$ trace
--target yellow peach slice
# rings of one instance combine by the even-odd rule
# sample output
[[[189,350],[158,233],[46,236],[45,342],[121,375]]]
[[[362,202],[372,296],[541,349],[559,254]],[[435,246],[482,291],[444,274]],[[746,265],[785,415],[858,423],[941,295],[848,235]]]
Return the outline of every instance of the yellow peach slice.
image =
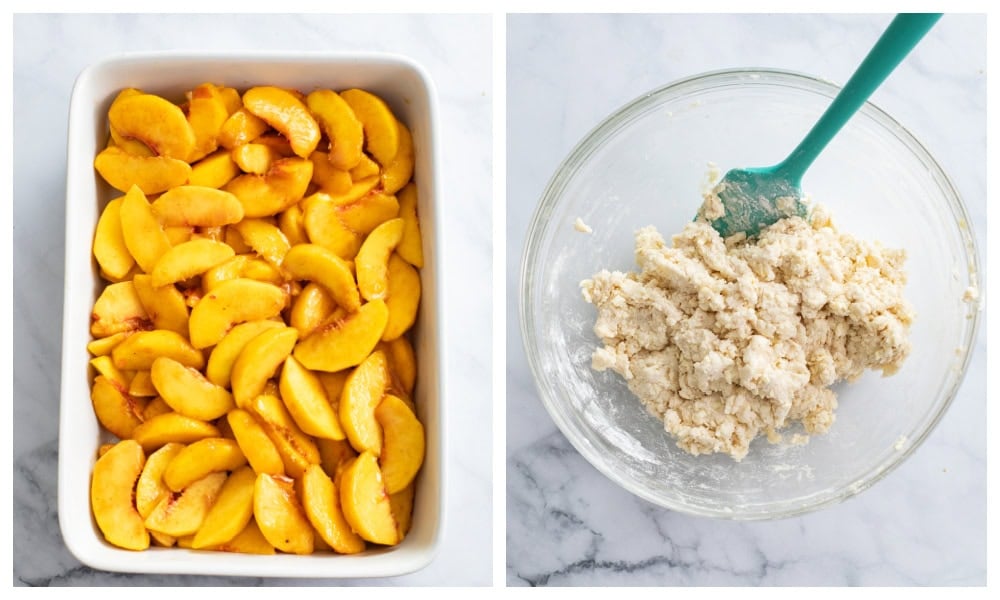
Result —
[[[423,258],[421,234],[417,210],[417,187],[411,183],[403,187],[398,195],[399,209],[399,215],[404,221],[404,232],[396,251],[400,257],[415,267],[423,268]]]
[[[160,415],[161,415],[173,412],[170,406],[161,398],[155,397],[146,405],[142,415],[144,421],[148,421]]]
[[[122,278],[126,276],[135,264],[135,260],[129,252],[124,240],[121,224],[120,214],[121,198],[110,201],[102,212],[96,227],[93,245],[93,253],[101,269],[110,276],[116,278]]]
[[[150,94],[139,94],[116,100],[109,109],[108,114],[110,125],[119,136],[139,140],[158,155],[185,161],[195,148],[196,141],[195,133],[183,112],[179,107],[161,97]]]
[[[219,88],[209,83],[204,83],[194,88],[188,95],[188,120],[195,135],[195,142],[194,149],[187,158],[187,162],[194,162],[215,151],[218,146],[218,136],[222,126],[230,115]]]
[[[116,346],[135,330],[126,330],[93,340],[87,344],[87,349],[90,354],[94,356],[102,356],[109,355],[115,346]]]
[[[92,310],[90,331],[93,336],[100,338],[122,333],[151,329],[153,324],[143,305],[134,285],[130,280],[118,283],[113,283],[104,288],[94,305]]]
[[[296,554],[311,554],[314,547],[314,536],[313,529],[291,486],[283,485],[277,482],[275,477],[261,472],[256,479],[253,496],[253,514],[263,536],[271,545],[281,551]]]
[[[262,86],[249,89],[243,94],[243,102],[246,109],[266,122],[288,139],[294,152],[301,157],[306,158],[317,148],[321,135],[320,128],[307,107],[294,95],[288,91],[274,86]]]
[[[133,492],[135,483],[144,466],[145,456],[141,447],[134,440],[124,440],[118,443],[97,460],[94,466],[90,488],[90,496],[93,513],[98,526],[107,541],[115,546],[131,550],[143,550],[149,547],[149,536],[141,518],[133,503]]]
[[[320,464],[325,472],[332,478],[336,478],[338,472],[343,470],[358,454],[347,439],[336,440],[332,440],[324,438],[319,438],[315,441],[320,453]]]
[[[163,474],[163,480],[167,487],[176,492],[180,491],[211,473],[233,471],[248,463],[237,441],[220,437],[210,437],[193,442],[182,449],[168,465]]]
[[[168,443],[177,443],[186,444],[210,437],[217,437],[221,434],[218,429],[209,423],[186,417],[175,412],[170,412],[159,415],[147,420],[133,430],[132,438],[139,442],[146,452],[151,452]]]
[[[291,246],[303,243],[309,243],[308,234],[304,225],[303,211],[300,203],[287,208],[278,215],[278,227],[285,236]]]
[[[251,279],[279,286],[283,285],[285,281],[283,274],[273,265],[250,254],[239,254],[222,263],[206,271],[202,276],[202,287],[208,293],[227,281],[242,278]]]
[[[345,100],[331,90],[316,90],[307,95],[306,103],[330,141],[329,163],[336,168],[346,170],[353,168],[361,158],[364,136],[363,126]]]
[[[90,361],[91,366],[95,369],[97,375],[105,377],[111,383],[120,389],[127,389],[131,378],[124,372],[115,367],[112,360],[109,356],[104,355],[96,357]]]
[[[150,398],[158,396],[155,386],[153,385],[149,371],[142,370],[140,371],[135,371],[133,376],[129,383],[128,390],[129,395],[139,398]],[[144,408],[142,412],[144,419],[146,412]]]
[[[251,519],[246,527],[230,541],[214,546],[207,548],[213,550],[246,554],[269,555],[275,554],[275,549],[266,539],[261,532],[254,519]]]
[[[101,426],[119,438],[124,439],[131,437],[133,433],[142,423],[142,413],[145,405],[145,401],[126,392],[124,387],[103,376],[96,376],[91,392],[91,397],[93,410]]]
[[[173,247],[163,254],[156,263],[151,273],[153,287],[159,287],[188,279],[201,274],[213,267],[226,261],[234,256],[234,251],[228,244],[207,239],[194,239]]]
[[[369,301],[386,297],[388,289],[388,265],[390,257],[403,234],[404,222],[400,217],[385,222],[374,229],[364,241],[355,259],[355,264],[359,291],[362,297]]]
[[[374,410],[375,418],[381,426],[383,434],[383,443],[379,461],[387,492],[392,494],[402,490],[412,482],[423,463],[425,447],[425,439],[424,428],[410,408],[398,396],[386,395]]]
[[[334,253],[318,244],[300,244],[290,249],[285,256],[282,266],[289,275],[295,279],[312,281],[324,286],[338,305],[350,312],[358,311],[360,304],[360,298],[354,277],[348,264]]]
[[[240,324],[232,328],[213,349],[209,357],[205,371],[206,378],[211,382],[224,388],[230,388],[232,368],[240,354],[248,343],[260,334],[269,329],[282,328],[283,324],[279,321],[267,320],[256,320]]]
[[[245,217],[261,217],[275,215],[300,201],[304,196],[311,181],[313,165],[310,160],[295,157],[276,160],[268,172],[263,175],[245,174],[237,177],[224,186],[225,190],[235,194],[243,205]]]
[[[252,218],[248,218],[233,226],[240,234],[245,243],[251,247],[255,252],[269,263],[277,267],[281,265],[291,246],[288,240],[278,227],[265,220]]]
[[[353,181],[360,181],[369,178],[379,178],[381,169],[378,163],[374,161],[366,155],[363,154],[359,164],[350,170],[350,175]]]
[[[196,534],[192,543],[192,548],[201,549],[226,543],[246,528],[253,516],[253,499],[256,475],[251,467],[245,466],[234,471],[223,485],[216,500]]]
[[[266,393],[258,396],[251,403],[249,409],[270,439],[281,456],[285,471],[289,475],[296,478],[301,477],[308,465],[320,463],[319,451],[314,441],[298,428],[282,402],[276,395]]]
[[[137,370],[149,370],[156,358],[163,356],[169,357],[187,366],[200,369],[204,366],[204,357],[202,353],[191,345],[186,338],[173,331],[166,330],[139,331],[124,340],[114,348],[111,354],[113,360],[118,369]]]
[[[353,180],[351,186],[340,193],[328,192],[328,199],[336,206],[348,205],[360,199],[366,195],[374,191],[379,182],[378,176],[372,176],[367,178]]]
[[[410,530],[412,519],[412,513],[414,493],[415,489],[413,483],[399,492],[390,495],[390,503],[393,515],[396,520],[399,539],[402,540]]]
[[[310,242],[326,248],[344,260],[353,260],[359,249],[363,238],[358,234],[344,225],[339,216],[336,205],[330,200],[327,194],[318,192],[304,199],[301,204],[303,212],[303,224]]]
[[[226,473],[214,472],[194,482],[178,493],[172,493],[160,501],[145,520],[145,526],[150,530],[176,537],[180,537],[194,534],[201,526],[214,503],[227,477]]]
[[[410,329],[416,319],[421,292],[420,276],[416,269],[394,253],[389,259],[388,268],[388,289],[385,300],[389,313],[388,321],[382,339],[386,341],[390,341],[397,338]]]
[[[266,146],[275,152],[278,157],[283,158],[292,157],[296,155],[288,139],[278,132],[273,131],[269,131],[255,138],[252,143]]]
[[[340,507],[340,499],[333,482],[319,465],[310,465],[301,479],[302,489],[302,503],[307,517],[322,539],[335,551],[342,554],[351,554],[365,551],[365,542],[361,537],[355,534],[346,520]]]
[[[104,180],[115,189],[126,192],[134,185],[147,194],[156,194],[185,183],[193,172],[191,166],[182,160],[161,156],[142,156],[129,153],[116,145],[102,150],[95,159],[94,167]]]
[[[269,171],[274,162],[282,157],[277,151],[268,145],[255,143],[248,143],[236,147],[230,152],[233,160],[243,172],[259,175],[263,175]]]
[[[184,444],[174,443],[168,443],[149,455],[136,484],[135,499],[136,507],[139,514],[143,519],[147,518],[161,501],[171,493],[170,489],[163,483],[163,472],[176,455],[184,448]]]
[[[174,246],[184,242],[189,241],[196,235],[195,228],[190,226],[164,226],[163,229],[171,246]]]
[[[408,127],[397,121],[399,133],[399,149],[396,155],[381,173],[381,180],[384,191],[388,194],[394,194],[408,183],[412,177],[414,166],[414,153],[412,137]]]
[[[366,235],[382,223],[399,215],[399,203],[395,196],[386,194],[377,190],[373,190],[367,194],[349,203],[337,206],[337,215],[344,225],[362,236]]]
[[[377,348],[384,351],[388,360],[390,372],[397,378],[402,391],[407,395],[413,394],[417,372],[416,356],[412,345],[405,336],[401,336],[389,342],[380,342]]]
[[[300,339],[305,337],[311,333],[336,310],[336,303],[325,287],[315,283],[309,283],[302,290],[293,302],[288,321],[290,325],[298,330]]]
[[[298,334],[296,329],[288,327],[265,330],[248,342],[240,353],[233,365],[231,373],[231,381],[234,397],[238,407],[245,408],[255,397],[263,392],[265,384],[293,350]]]
[[[224,415],[235,406],[232,395],[224,388],[217,385],[206,379],[200,371],[187,367],[169,357],[161,356],[153,362],[150,373],[152,382],[160,396],[173,410],[181,414],[198,420],[211,421]]]
[[[316,184],[322,191],[333,194],[340,194],[349,191],[352,187],[352,180],[349,171],[339,169],[333,166],[330,161],[327,153],[317,151],[310,155],[310,159],[313,164],[313,169],[312,182]]]
[[[133,286],[149,318],[156,329],[162,329],[174,331],[187,337],[189,312],[183,294],[172,285],[157,287],[152,284],[152,276],[138,273],[132,280]]]
[[[342,316],[334,315],[297,344],[294,355],[305,367],[315,371],[335,372],[358,365],[365,359],[381,338],[389,317],[389,313],[385,303],[381,299],[363,304],[358,311]]]
[[[185,185],[170,189],[155,200],[151,205],[153,212],[164,226],[180,226],[217,227],[238,222],[244,218],[243,207],[235,195],[212,187],[193,185]]]
[[[222,187],[231,180],[240,174],[240,169],[233,160],[229,151],[223,148],[191,165],[191,170],[188,180],[188,185],[217,189]]]
[[[370,542],[387,545],[395,545],[400,541],[396,521],[392,513],[390,501],[374,453],[365,451],[344,470],[340,480],[340,490],[341,504],[346,520],[359,536]]]
[[[380,165],[389,165],[399,150],[399,133],[397,121],[388,105],[379,97],[369,92],[358,89],[348,89],[339,94],[351,108],[358,119],[362,124],[365,138],[364,148]]]
[[[143,192],[138,187],[134,186],[124,196],[120,209],[120,215],[124,241],[130,252],[144,272],[151,272],[159,258],[171,248],[169,241]]]
[[[221,127],[218,137],[218,143],[225,148],[231,150],[237,146],[251,142],[269,129],[269,125],[262,119],[254,115],[245,108],[240,108],[231,114]]]
[[[288,356],[285,360],[280,376],[279,385],[281,396],[289,413],[303,432],[317,437],[337,440],[345,438],[343,430],[320,381],[316,375],[304,367],[292,356]]]
[[[242,100],[240,92],[237,89],[223,86],[218,88],[219,94],[227,111],[227,115],[231,115],[241,108],[242,108]]]
[[[359,452],[369,451],[378,456],[381,451],[383,443],[383,430],[375,416],[375,410],[385,395],[390,380],[386,355],[378,350],[368,356],[347,378],[339,401],[339,415],[341,424],[351,445]]]
[[[274,475],[284,475],[284,465],[281,455],[263,428],[248,411],[240,409],[234,409],[227,414],[227,421],[249,464],[256,473],[268,473]]]
[[[205,295],[192,310],[189,321],[191,343],[196,348],[205,348],[218,343],[233,326],[243,322],[267,319],[277,316],[287,303],[287,293],[277,286],[249,279],[242,278],[225,282]]]

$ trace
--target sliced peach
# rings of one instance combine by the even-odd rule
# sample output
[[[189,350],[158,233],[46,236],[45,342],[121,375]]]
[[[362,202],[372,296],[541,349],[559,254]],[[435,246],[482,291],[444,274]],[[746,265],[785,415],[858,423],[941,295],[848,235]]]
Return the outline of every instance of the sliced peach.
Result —
[[[397,523],[397,530],[400,541],[404,538],[410,529],[412,521],[412,514],[414,493],[415,489],[412,483],[397,493],[390,494],[390,504],[393,515]]]
[[[345,469],[340,480],[340,490],[341,504],[346,520],[359,536],[370,542],[387,545],[395,545],[400,541],[396,521],[393,515],[389,498],[374,454],[366,451],[359,455],[350,466]]]
[[[163,473],[168,465],[185,445],[177,443],[168,443],[149,455],[136,485],[135,498],[136,507],[139,514],[144,520],[161,501],[171,493],[170,489],[163,483]]]
[[[184,185],[170,189],[155,200],[151,205],[153,212],[164,226],[184,226],[217,227],[238,222],[243,219],[243,206],[233,194],[211,187],[195,185]]]
[[[144,272],[151,272],[159,258],[171,248],[169,241],[143,192],[138,187],[134,186],[124,196],[120,209],[121,224],[125,243],[130,252]]]
[[[281,397],[293,419],[304,433],[322,438],[333,439],[344,439],[344,433],[319,378],[313,373],[304,367],[292,356],[288,356],[281,371],[279,386]]]
[[[161,415],[173,412],[172,408],[160,397],[156,397],[149,401],[142,413],[143,419],[144,421],[148,421],[160,415]]]
[[[266,146],[275,152],[278,157],[283,158],[292,157],[296,155],[288,139],[278,132],[273,131],[269,131],[255,138],[252,143]]]
[[[267,382],[293,350],[298,334],[296,329],[288,327],[265,330],[248,342],[240,353],[232,367],[231,378],[233,393],[237,406],[244,408],[258,395],[262,393]]]
[[[227,110],[227,114],[231,115],[241,108],[242,108],[242,100],[240,92],[234,88],[222,86],[218,88],[219,94]]]
[[[309,243],[308,233],[305,229],[303,211],[300,203],[287,208],[278,215],[278,227],[285,236],[291,246],[303,243]]]
[[[98,526],[107,541],[116,546],[131,550],[143,550],[149,547],[149,536],[142,519],[133,503],[133,494],[135,483],[143,468],[145,461],[145,456],[139,444],[132,440],[124,440],[118,443],[97,460],[93,470],[90,489],[91,506]]]
[[[336,310],[336,303],[325,287],[315,283],[309,283],[302,290],[293,302],[288,321],[290,325],[299,331],[299,337],[303,338],[311,333]]]
[[[199,275],[234,256],[233,249],[225,243],[206,239],[194,239],[173,247],[163,254],[156,263],[151,273],[153,286],[158,287],[186,280],[192,277]]]
[[[330,161],[328,153],[318,151],[310,155],[310,159],[313,164],[313,169],[312,182],[316,184],[322,191],[333,194],[338,194],[346,192],[351,189],[352,185],[351,175],[348,171],[339,169],[333,166]]]
[[[328,192],[329,199],[334,205],[338,206],[350,204],[358,200],[368,194],[374,191],[379,182],[378,176],[372,176],[362,179],[353,179],[350,187],[340,192]]]
[[[342,471],[358,454],[354,449],[346,438],[341,440],[333,440],[322,438],[317,438],[316,443],[320,453],[321,461],[320,463],[324,471],[332,478],[336,478],[339,471]]]
[[[210,437],[218,437],[220,433],[217,428],[209,423],[186,417],[175,412],[165,413],[147,420],[133,430],[132,438],[139,442],[146,452],[151,452],[170,442],[186,444]]]
[[[344,225],[340,219],[337,207],[325,193],[318,192],[304,199],[301,204],[303,212],[303,224],[310,242],[326,248],[344,260],[353,260],[359,249],[363,238],[354,231]]]
[[[134,285],[130,280],[106,286],[95,303],[92,310],[90,331],[93,336],[100,338],[118,334],[151,329],[153,324],[143,305]]]
[[[220,145],[230,150],[240,145],[248,143],[258,137],[269,129],[267,122],[253,114],[245,108],[240,108],[229,116],[222,126],[218,136],[218,141]]]
[[[262,472],[256,478],[253,496],[253,514],[262,534],[271,545],[281,551],[296,554],[310,554],[314,547],[314,538],[313,529],[304,511],[291,486],[278,483],[275,477]]]
[[[400,336],[389,342],[380,342],[377,348],[384,351],[388,360],[390,371],[398,380],[402,392],[408,395],[413,393],[417,371],[416,356],[412,345],[405,336]]]
[[[172,409],[181,414],[195,419],[211,421],[224,415],[235,406],[232,395],[224,388],[217,385],[206,379],[199,370],[188,367],[166,356],[157,358],[153,363],[150,372],[151,378],[157,392]]]
[[[132,186],[136,186],[147,194],[156,194],[185,183],[192,173],[191,166],[182,160],[161,156],[139,156],[128,152],[114,145],[103,150],[95,157],[94,166],[103,179],[114,188],[126,193]]]
[[[342,554],[351,554],[365,551],[365,542],[361,537],[355,534],[346,520],[340,507],[340,499],[333,482],[319,465],[310,465],[301,479],[302,485],[302,503],[309,520],[324,541],[335,551]]]
[[[191,171],[187,181],[189,185],[218,189],[240,174],[240,169],[233,160],[229,151],[222,149],[207,156],[191,166]]]
[[[146,527],[150,530],[176,537],[186,536],[195,533],[202,525],[209,511],[215,502],[227,477],[225,472],[214,472],[194,482],[179,492],[171,493],[160,501],[145,520]]]
[[[284,89],[272,86],[259,86],[247,90],[243,96],[243,102],[246,109],[266,122],[288,139],[293,150],[300,157],[306,158],[317,148],[321,135],[320,128],[307,107],[295,95]]]
[[[392,494],[402,490],[412,482],[423,463],[425,447],[425,439],[424,428],[410,408],[398,396],[386,395],[374,410],[375,418],[381,426],[383,434],[383,443],[379,459],[380,466],[388,493]]]
[[[337,206],[337,215],[343,224],[360,235],[365,236],[383,222],[397,217],[399,213],[399,203],[395,196],[386,194],[376,189],[361,197],[349,203]]]
[[[389,315],[386,305],[381,299],[363,304],[358,311],[342,316],[334,315],[297,344],[293,355],[306,367],[315,371],[335,372],[358,365],[365,359],[381,338]]]
[[[389,259],[388,268],[388,289],[385,300],[389,313],[388,321],[382,339],[386,341],[390,341],[397,338],[410,329],[416,319],[421,292],[420,276],[416,269],[394,253]]]
[[[242,278],[225,282],[205,295],[192,310],[189,321],[190,339],[195,348],[205,348],[218,343],[233,326],[246,321],[267,319],[277,316],[287,303],[287,294],[283,289],[273,285],[249,279]]]
[[[345,100],[331,90],[317,90],[310,93],[305,101],[330,141],[329,156],[330,164],[339,169],[345,170],[353,168],[361,158],[364,136],[363,126]]]
[[[223,544],[230,541],[246,528],[253,516],[253,499],[256,475],[251,467],[245,466],[234,471],[227,479],[223,485],[216,500],[196,534],[192,544],[193,548],[200,549]]]
[[[397,121],[399,136],[399,149],[396,155],[388,165],[382,170],[381,179],[384,191],[388,194],[394,194],[408,183],[412,177],[414,166],[414,153],[412,137],[408,127]]]
[[[186,338],[173,331],[165,330],[140,331],[128,337],[115,347],[111,354],[113,360],[118,369],[137,370],[149,370],[156,358],[163,356],[169,357],[185,365],[199,369],[204,366],[204,357],[202,353],[191,345]]]
[[[246,554],[269,555],[275,554],[275,549],[265,538],[259,528],[255,521],[252,517],[246,527],[230,541],[212,547],[206,548],[213,550]]]
[[[120,278],[125,277],[135,264],[135,260],[129,252],[124,239],[121,224],[120,214],[121,198],[110,201],[102,212],[96,227],[93,245],[93,253],[101,269],[111,277]]]
[[[183,294],[172,285],[154,286],[150,275],[140,274],[135,276],[132,281],[135,290],[149,318],[156,329],[162,329],[174,331],[187,337],[189,312]]]
[[[316,244],[300,244],[290,249],[285,256],[282,266],[294,279],[314,281],[325,287],[339,306],[350,312],[358,311],[360,304],[360,298],[354,277],[348,264],[331,251]]]
[[[248,143],[235,147],[231,152],[233,160],[243,172],[259,175],[263,175],[267,173],[275,161],[282,158],[280,154],[270,146],[256,143]]]
[[[209,357],[205,372],[206,378],[213,383],[224,388],[229,388],[231,381],[232,367],[247,344],[260,334],[269,329],[282,328],[283,324],[279,321],[267,320],[254,320],[234,326],[213,349]]]
[[[157,390],[153,384],[149,371],[141,370],[135,372],[129,383],[128,390],[129,395],[139,398],[152,398],[157,396]],[[142,409],[143,419],[145,419],[146,410]]]
[[[138,94],[116,100],[109,109],[108,116],[112,128],[120,136],[141,141],[158,155],[185,161],[195,148],[196,141],[195,133],[183,112],[179,107],[161,97],[150,94]]]
[[[211,473],[233,471],[248,463],[237,441],[220,437],[210,437],[193,442],[182,449],[168,465],[163,474],[163,482],[173,491],[178,492]]]
[[[209,83],[204,83],[194,88],[188,95],[188,120],[195,135],[194,149],[187,157],[187,162],[194,162],[215,151],[218,146],[218,136],[223,125],[230,115],[224,99],[219,88]]]
[[[384,166],[389,164],[399,151],[399,133],[397,121],[388,105],[379,97],[369,92],[358,89],[349,89],[340,93],[341,98],[350,106],[358,120],[362,123],[365,138],[364,149],[380,164]]]
[[[163,229],[166,236],[171,246],[174,246],[184,242],[189,241],[196,235],[195,228],[190,226],[164,226]]]
[[[363,154],[360,163],[349,171],[352,181],[360,181],[369,178],[379,178],[381,169],[378,163],[371,159],[367,155]]]
[[[288,240],[278,227],[266,220],[252,218],[248,218],[233,226],[240,234],[245,243],[268,262],[276,267],[280,266],[291,246]]]
[[[285,283],[284,275],[275,266],[260,258],[256,258],[251,254],[239,254],[220,264],[207,270],[202,276],[202,287],[206,292],[210,292],[218,287],[224,282],[236,279],[245,278],[280,286]]]
[[[135,331],[133,330],[126,330],[93,340],[87,344],[87,351],[94,356],[102,356],[109,355],[114,347]]]
[[[385,222],[374,229],[364,241],[355,259],[355,264],[358,282],[358,288],[362,297],[369,301],[386,297],[388,290],[388,265],[390,257],[402,237],[404,225],[404,220],[397,218]]]
[[[306,159],[293,157],[280,159],[273,163],[270,170],[263,175],[245,174],[237,177],[224,186],[225,190],[235,194],[243,205],[245,217],[259,217],[275,215],[300,201],[304,196],[312,177],[313,163]]]
[[[256,473],[268,473],[274,475],[284,475],[284,465],[281,455],[263,428],[248,411],[240,409],[234,409],[227,414],[227,421],[248,462]]]
[[[110,382],[121,389],[127,389],[131,378],[124,372],[115,367],[112,360],[108,355],[94,357],[90,362],[91,366],[96,370],[98,375],[105,377]]]
[[[319,451],[314,441],[297,426],[282,402],[276,395],[266,393],[258,396],[252,401],[249,410],[253,413],[281,456],[285,471],[289,475],[296,478],[301,477],[308,465],[320,463]]]
[[[244,242],[238,232],[233,227],[226,227],[224,234],[224,241],[232,247],[237,255],[252,253],[252,249],[246,244]]]
[[[103,376],[96,376],[91,392],[91,397],[94,413],[102,427],[121,439],[132,437],[133,433],[142,423],[142,413],[146,402],[140,398],[132,396],[126,392],[124,387]]]
[[[409,183],[398,193],[399,215],[404,221],[404,230],[402,238],[396,249],[399,256],[415,267],[422,268],[423,264],[422,239],[417,211],[417,188],[413,183]]]
[[[351,444],[358,452],[370,451],[377,456],[381,453],[383,442],[383,430],[375,416],[375,410],[385,395],[390,381],[388,362],[384,353],[375,350],[347,378],[339,401],[339,415],[341,424]]]

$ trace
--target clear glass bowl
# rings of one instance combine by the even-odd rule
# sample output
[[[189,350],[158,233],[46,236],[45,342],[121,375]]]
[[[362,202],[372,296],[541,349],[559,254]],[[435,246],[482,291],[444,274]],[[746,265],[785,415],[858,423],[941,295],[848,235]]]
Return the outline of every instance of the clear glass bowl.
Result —
[[[843,500],[873,485],[909,456],[933,429],[955,396],[965,372],[979,320],[977,304],[963,302],[963,292],[977,281],[977,254],[964,205],[939,165],[909,132],[877,107],[867,103],[813,164],[802,182],[806,193],[830,210],[837,227],[857,237],[908,250],[906,295],[918,314],[911,330],[913,350],[901,370],[889,378],[870,372],[854,383],[834,386],[839,400],[835,423],[827,434],[813,437],[807,445],[774,445],[759,437],[742,463],[723,455],[692,456],[678,448],[659,420],[647,412],[616,373],[592,371],[590,356],[600,343],[591,330],[597,311],[582,299],[578,283],[601,269],[634,270],[634,230],[652,223],[668,238],[692,219],[701,200],[700,189],[710,160],[722,169],[778,163],[799,142],[837,93],[837,86],[810,76],[772,70],[738,70],[700,74],[653,91],[623,107],[588,134],[557,170],[544,193],[530,224],[521,266],[521,327],[527,355],[542,401],[560,429],[583,456],[610,479],[636,495],[667,508],[692,514],[737,519],[767,519],[801,514]],[[572,226],[578,217],[594,229],[592,234],[580,233]]]

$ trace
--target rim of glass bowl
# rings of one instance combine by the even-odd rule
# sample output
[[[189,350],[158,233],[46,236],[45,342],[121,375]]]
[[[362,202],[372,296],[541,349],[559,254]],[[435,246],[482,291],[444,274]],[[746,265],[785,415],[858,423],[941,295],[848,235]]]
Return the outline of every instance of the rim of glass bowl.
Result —
[[[843,501],[874,485],[907,459],[934,429],[953,401],[965,377],[980,324],[980,311],[972,308],[971,327],[966,328],[965,349],[960,371],[944,401],[919,434],[905,450],[891,455],[885,462],[862,474],[852,483],[833,493],[820,495],[816,500],[775,512],[730,512],[685,504],[652,493],[630,480],[623,478],[583,439],[570,411],[561,409],[553,398],[562,392],[556,382],[549,381],[539,359],[539,351],[533,341],[535,322],[528,308],[534,298],[533,262],[544,239],[549,218],[562,191],[589,157],[622,127],[661,102],[678,98],[692,92],[736,85],[782,85],[827,96],[832,100],[841,87],[832,82],[795,71],[761,68],[744,68],[711,71],[680,79],[639,96],[617,110],[586,134],[557,168],[544,191],[529,224],[521,259],[519,307],[522,341],[537,390],[545,408],[561,432],[585,459],[609,479],[633,494],[661,507],[689,514],[736,520],[759,520],[783,518],[811,512]],[[967,208],[947,175],[916,137],[885,112],[869,101],[860,109],[896,138],[925,165],[944,194],[956,223],[970,223]],[[983,281],[975,238],[970,227],[960,228],[967,263],[982,287]]]

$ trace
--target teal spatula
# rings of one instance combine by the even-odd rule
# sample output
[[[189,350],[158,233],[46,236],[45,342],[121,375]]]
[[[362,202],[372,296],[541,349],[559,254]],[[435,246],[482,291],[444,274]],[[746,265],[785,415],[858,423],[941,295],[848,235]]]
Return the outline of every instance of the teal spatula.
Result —
[[[806,207],[802,202],[801,179],[805,172],[829,142],[942,16],[938,13],[898,14],[853,75],[818,121],[802,141],[786,159],[774,166],[754,168],[734,169],[727,172],[715,189],[725,210],[724,216],[711,221],[711,225],[724,237],[744,231],[749,238],[758,235],[761,230],[785,217],[797,215],[803,217],[807,215]]]

